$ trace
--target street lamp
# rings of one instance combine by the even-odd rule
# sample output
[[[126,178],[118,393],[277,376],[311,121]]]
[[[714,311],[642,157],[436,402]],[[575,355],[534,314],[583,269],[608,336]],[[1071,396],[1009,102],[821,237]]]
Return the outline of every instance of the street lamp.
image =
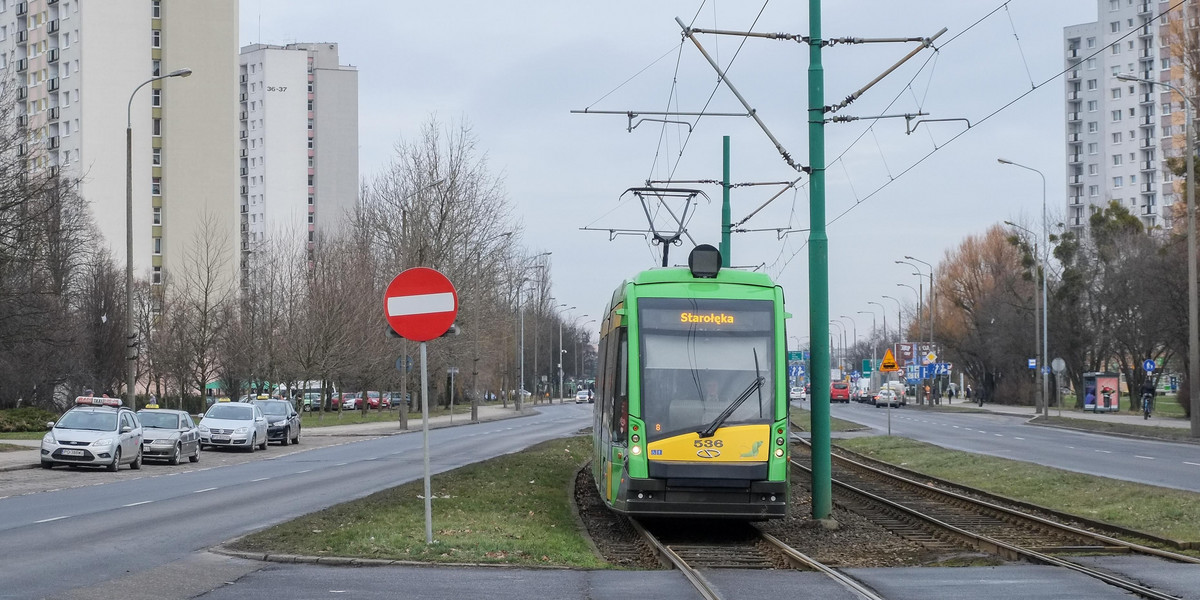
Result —
[[[575,355],[576,365],[575,374],[578,379],[581,373],[579,350],[579,339],[577,336],[576,341],[576,348]],[[591,323],[597,323],[596,319],[590,319],[584,322],[580,327],[585,327]],[[588,341],[590,344],[590,333],[588,333]],[[585,317],[589,315],[583,315],[580,317]]]
[[[474,329],[474,355],[472,363],[472,385],[471,422],[478,423],[478,409],[480,393],[478,387],[478,363],[480,359],[479,352],[479,339],[482,327],[482,319],[477,318],[481,315],[476,315],[476,321]],[[482,279],[482,252],[490,243],[503,237],[511,237],[514,232],[509,231],[497,234],[483,240],[475,252],[476,264],[476,279]],[[442,179],[435,183],[441,184]]]
[[[520,412],[522,408],[522,396],[525,391],[525,367],[524,344],[524,305],[521,299],[521,292],[528,278],[522,277],[518,284],[517,291],[517,300],[519,315],[519,322],[520,332],[519,339],[520,387],[516,395],[514,402],[515,411]],[[548,251],[528,258],[523,262],[528,263],[540,258],[551,255],[553,253]],[[539,269],[546,267],[544,263],[533,266]],[[521,266],[525,268],[525,263]]]
[[[911,256],[904,256],[905,259],[918,262],[925,266],[929,269],[930,297],[930,306],[928,311],[929,319],[929,342],[932,350],[934,339],[934,319],[936,303],[936,291],[934,285],[934,268],[931,264]],[[921,269],[917,268],[918,273]]]
[[[851,317],[846,315],[840,315],[839,319],[849,319],[852,326],[852,331],[851,346],[850,350],[853,356],[856,351],[858,337],[857,336],[857,329],[855,320]],[[850,362],[851,369],[853,372],[853,357]]]
[[[1187,94],[1173,84],[1149,79],[1140,78],[1127,74],[1117,74],[1117,78],[1123,81],[1137,81],[1152,86],[1156,84],[1170,89],[1181,96],[1187,107],[1185,118],[1186,167],[1187,173],[1186,191],[1187,219],[1188,307],[1188,379],[1191,431],[1192,437],[1200,437],[1200,374],[1200,314],[1197,285],[1197,242],[1196,238],[1194,149],[1193,114],[1195,107]]]
[[[1046,415],[1048,416],[1048,400],[1046,396],[1044,367],[1046,363],[1046,348],[1043,342],[1039,342],[1037,334],[1039,327],[1037,295],[1035,291],[1034,313],[1035,323],[1035,354],[1038,358],[1040,402]],[[1044,264],[1041,264],[1041,258],[1038,254],[1037,243],[1035,236],[1034,251],[1035,258],[1039,263],[1037,267],[1042,273],[1041,277],[1042,297],[1042,321],[1046,321],[1047,308],[1045,304],[1045,289]],[[1009,221],[1004,221],[1004,223],[1028,233],[1032,236],[1037,235],[1026,228]],[[1038,348],[1040,344],[1040,352]]]
[[[882,298],[890,299],[897,303],[897,335],[898,341],[902,341],[902,305],[899,300],[889,295],[883,295]],[[885,324],[885,337],[886,335],[886,322]]]
[[[136,86],[131,93],[127,106],[126,151],[126,281],[126,320],[127,350],[126,359],[128,363],[126,384],[129,408],[136,408],[135,399],[136,366],[137,354],[137,336],[134,327],[133,288],[133,216],[132,183],[132,146],[131,105],[136,92],[146,85],[155,81],[172,77],[186,77],[191,75],[192,69],[184,68],[162,75],[153,77]]]
[[[886,307],[879,302],[871,301],[866,302],[873,305],[879,306],[881,310],[882,319],[883,323],[883,331],[882,336],[885,341],[887,337],[886,314]]]
[[[832,325],[837,325],[840,333],[841,350],[838,354],[838,368],[840,372],[844,367],[845,343],[845,324],[840,321],[835,320],[831,320],[828,322]],[[831,335],[831,346],[834,346],[833,339]]]
[[[870,314],[872,317],[872,376],[872,388],[874,388],[874,376],[877,370],[877,354],[878,338],[876,330],[876,315],[873,311],[857,311],[857,314]]]
[[[1041,264],[1042,306],[1043,311],[1041,348],[1042,352],[1038,369],[1040,380],[1040,390],[1044,415],[1048,418],[1048,396],[1046,372],[1048,366],[1046,361],[1048,354],[1048,315],[1046,270],[1048,262],[1048,251],[1049,247],[1046,205],[1046,184],[1044,175],[1040,170],[1030,167],[1002,158],[997,158],[998,163],[1014,166],[1035,172],[1042,178],[1042,249]]]
[[[562,330],[563,321],[560,316],[559,320],[559,353],[557,363],[559,381],[560,403],[565,402],[565,399],[563,387],[563,370],[562,363],[565,350],[563,349]],[[566,311],[575,310],[576,306],[570,306]],[[557,306],[559,308],[568,306],[564,303]]]

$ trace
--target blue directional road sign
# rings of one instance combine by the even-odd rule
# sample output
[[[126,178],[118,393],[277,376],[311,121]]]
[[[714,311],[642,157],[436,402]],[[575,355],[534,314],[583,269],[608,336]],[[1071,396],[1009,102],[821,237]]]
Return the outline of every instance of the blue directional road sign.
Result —
[[[1156,362],[1152,359],[1146,359],[1143,363],[1143,369],[1148,373],[1152,373],[1156,368]]]
[[[788,365],[788,375],[793,378],[801,376],[801,369],[800,365],[796,364]]]

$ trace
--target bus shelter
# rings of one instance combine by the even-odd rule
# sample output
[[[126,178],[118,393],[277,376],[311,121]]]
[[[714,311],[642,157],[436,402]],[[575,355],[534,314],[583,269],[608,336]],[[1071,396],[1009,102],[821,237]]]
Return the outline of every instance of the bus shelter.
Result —
[[[1115,373],[1103,372],[1083,373],[1084,410],[1095,412],[1118,412],[1120,403],[1119,375]]]

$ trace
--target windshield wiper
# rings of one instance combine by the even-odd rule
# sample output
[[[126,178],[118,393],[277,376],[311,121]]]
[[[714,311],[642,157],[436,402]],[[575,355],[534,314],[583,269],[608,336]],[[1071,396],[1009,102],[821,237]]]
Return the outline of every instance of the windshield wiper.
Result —
[[[760,407],[762,402],[761,393],[761,388],[766,379],[760,375],[756,349],[754,349],[754,357],[756,372],[756,378],[752,382],[742,393],[705,428],[697,432],[700,438],[712,437],[715,432],[750,395],[756,391],[759,391],[759,399]]]

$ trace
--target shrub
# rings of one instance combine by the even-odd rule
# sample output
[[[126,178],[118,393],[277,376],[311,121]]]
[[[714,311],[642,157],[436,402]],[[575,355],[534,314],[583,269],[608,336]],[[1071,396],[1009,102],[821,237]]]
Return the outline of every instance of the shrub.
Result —
[[[45,431],[47,422],[56,421],[59,415],[53,412],[33,407],[24,407],[14,409],[0,410],[0,432],[36,432]]]

